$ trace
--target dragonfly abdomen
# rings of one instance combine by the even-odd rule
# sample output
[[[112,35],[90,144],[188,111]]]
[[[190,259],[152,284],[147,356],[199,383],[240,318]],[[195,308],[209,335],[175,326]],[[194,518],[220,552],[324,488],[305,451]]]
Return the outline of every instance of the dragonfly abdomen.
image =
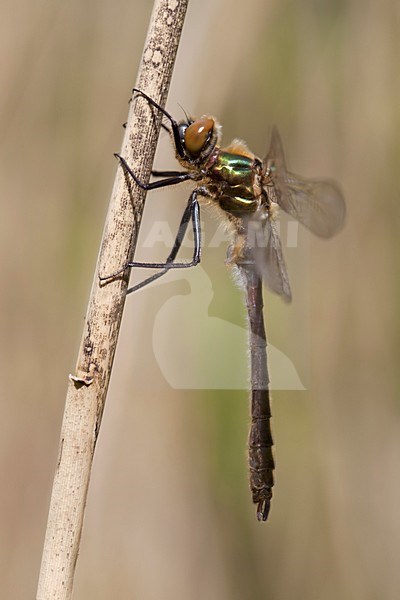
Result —
[[[237,263],[244,277],[244,282],[247,295],[246,301],[249,321],[249,340],[251,375],[251,425],[249,437],[249,455],[250,485],[253,501],[257,506],[257,520],[267,521],[272,496],[274,461],[272,451],[273,440],[270,425],[271,411],[270,404],[269,381],[266,347],[267,346],[263,314],[262,282],[255,265],[251,260],[251,255],[247,256],[245,250],[244,263]]]
[[[270,406],[269,389],[264,389],[256,390],[252,389],[252,419],[249,437],[249,452],[250,484],[253,502],[258,505],[257,516],[259,520],[266,520],[268,515],[270,502],[272,495],[272,488],[274,484],[273,470],[275,465],[272,450],[273,442],[270,424],[271,413]]]

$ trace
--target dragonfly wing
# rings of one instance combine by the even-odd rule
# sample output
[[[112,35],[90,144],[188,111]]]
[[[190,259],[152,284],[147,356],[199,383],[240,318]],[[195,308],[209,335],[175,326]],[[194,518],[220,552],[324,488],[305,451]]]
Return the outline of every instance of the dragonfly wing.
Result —
[[[329,238],[336,234],[343,227],[345,218],[345,205],[343,197],[339,189],[333,182],[326,180],[309,180],[290,173],[286,173],[285,181],[282,187],[282,191],[279,203],[283,210],[293,216],[314,233],[320,237]]]
[[[255,236],[256,242],[253,247],[256,266],[266,285],[271,291],[283,297],[285,301],[290,302],[292,298],[289,280],[284,259],[279,235],[274,221],[267,220],[263,228],[263,236]],[[259,243],[260,238],[264,240],[263,244]],[[258,226],[262,227],[261,222]]]
[[[287,172],[281,140],[277,131],[274,127],[272,134],[270,148],[265,160],[265,170],[267,177],[269,176],[271,183],[266,182],[265,189],[271,201],[277,202],[282,209],[295,218],[318,236],[328,238],[337,233],[344,225],[345,215],[346,210],[343,195],[334,182],[327,180],[313,180],[301,177]]]

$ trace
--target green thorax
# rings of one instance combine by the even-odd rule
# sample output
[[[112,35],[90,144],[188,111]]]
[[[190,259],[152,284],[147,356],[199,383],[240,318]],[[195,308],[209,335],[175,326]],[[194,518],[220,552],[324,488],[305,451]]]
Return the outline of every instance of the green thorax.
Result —
[[[256,210],[257,205],[253,183],[254,181],[254,159],[237,154],[230,153],[220,150],[216,156],[214,161],[208,170],[210,177],[217,182],[225,183],[221,188],[221,194],[217,198],[221,207],[228,212],[251,212]]]

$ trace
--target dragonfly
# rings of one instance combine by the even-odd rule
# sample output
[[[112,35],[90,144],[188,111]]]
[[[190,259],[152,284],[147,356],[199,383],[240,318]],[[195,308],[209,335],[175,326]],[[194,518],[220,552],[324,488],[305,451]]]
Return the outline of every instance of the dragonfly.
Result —
[[[249,331],[251,424],[248,441],[248,456],[250,489],[258,521],[266,521],[270,510],[275,465],[272,447],[270,385],[267,360],[267,342],[263,313],[263,281],[268,289],[290,302],[292,295],[277,226],[277,217],[279,208],[297,220],[319,237],[330,238],[343,228],[346,209],[342,193],[334,181],[304,178],[287,171],[281,140],[276,127],[272,131],[269,150],[263,160],[257,157],[242,140],[235,139],[226,147],[221,147],[222,128],[217,119],[207,114],[197,119],[186,115],[184,120],[177,122],[167,111],[140,89],[133,88],[133,94],[144,99],[152,109],[159,111],[169,125],[162,122],[162,127],[169,132],[178,162],[183,170],[165,171],[152,171],[155,180],[147,183],[140,180],[122,156],[115,154],[126,174],[141,188],[147,191],[179,184],[188,180],[195,183],[186,205],[173,246],[165,262],[151,263],[132,261],[126,263],[121,270],[99,279],[112,279],[132,267],[152,268],[158,271],[129,289],[128,293],[135,291],[154,281],[172,269],[190,268],[200,263],[201,257],[200,205],[212,205],[228,231],[231,240],[227,260],[245,293]],[[193,231],[193,257],[187,261],[178,261],[177,256],[190,223]]]

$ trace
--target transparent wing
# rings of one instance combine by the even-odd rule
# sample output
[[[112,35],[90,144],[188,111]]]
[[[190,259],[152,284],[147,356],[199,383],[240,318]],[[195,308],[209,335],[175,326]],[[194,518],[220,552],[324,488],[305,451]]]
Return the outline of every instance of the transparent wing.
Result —
[[[262,277],[265,284],[271,291],[283,297],[285,301],[290,302],[292,298],[289,280],[283,255],[280,239],[275,222],[268,219],[264,223],[260,220],[250,222],[248,228],[248,243],[252,250],[257,270]]]
[[[274,127],[272,134],[270,148],[264,162],[265,171],[265,189],[271,201],[275,202],[286,212],[294,217],[319,237],[330,238],[343,227],[346,212],[344,199],[341,192],[334,182],[327,180],[313,180],[301,177],[287,172],[281,140],[277,131]]]

